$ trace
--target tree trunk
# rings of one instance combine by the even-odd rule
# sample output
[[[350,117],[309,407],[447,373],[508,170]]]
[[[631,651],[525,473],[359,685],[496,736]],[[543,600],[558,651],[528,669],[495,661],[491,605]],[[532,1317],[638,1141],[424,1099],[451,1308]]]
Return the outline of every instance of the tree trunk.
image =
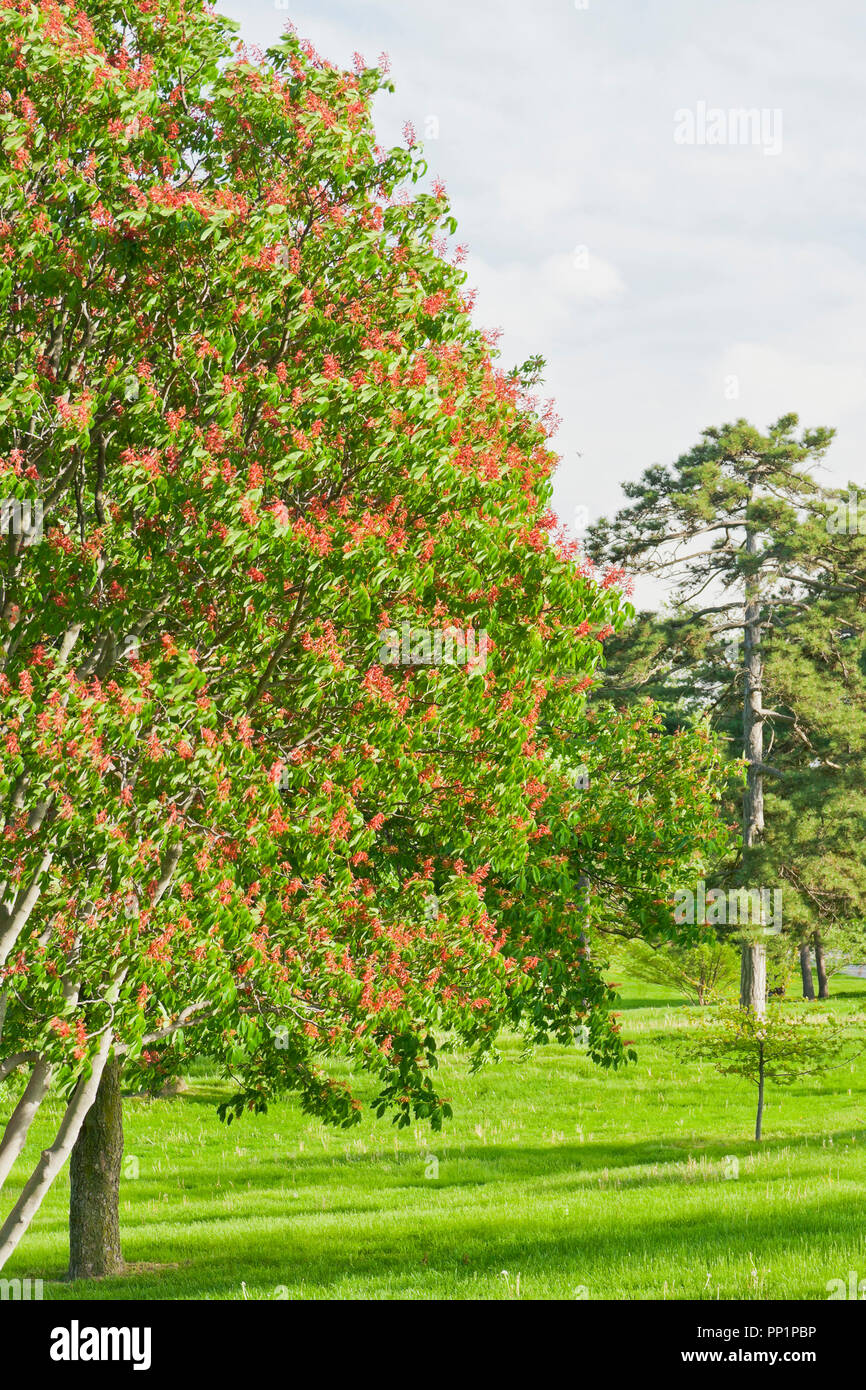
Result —
[[[589,919],[591,883],[588,876],[582,875],[577,879],[580,892],[580,909],[582,926],[579,938],[584,960],[588,960],[591,955],[587,930]]]
[[[761,769],[763,761],[763,659],[761,641],[760,593],[757,575],[748,575],[745,582],[744,635],[744,677],[743,722],[744,755],[748,762],[748,768],[743,810],[743,833],[744,845],[747,849],[757,842],[764,828],[763,776]],[[748,528],[746,546],[747,554],[751,556],[758,554],[758,539],[753,527]]]
[[[71,1189],[69,1215],[70,1279],[95,1278],[120,1273],[123,1268],[119,1224],[119,1191],[123,1145],[121,1080],[122,1062],[115,1057],[106,1064],[94,1102],[85,1119],[72,1152],[70,1166]]]
[[[816,931],[814,935],[815,958],[819,985],[818,998],[827,1000],[830,996],[823,941],[820,932]]]
[[[764,1043],[759,1043],[759,1079],[755,1137],[756,1142],[760,1142],[762,1135],[762,1116],[764,1104],[764,1091],[765,1075],[764,1052]]]
[[[66,1108],[53,1143],[41,1153],[33,1172],[0,1230],[0,1271],[15,1251],[38,1211],[52,1183],[68,1159],[87,1114],[93,1104],[112,1044],[111,1031],[106,1029],[97,1051],[92,1058],[90,1072],[80,1080]]]
[[[0,1141],[0,1187],[1,1189],[15,1161],[25,1146],[32,1121],[51,1087],[53,1071],[50,1065],[40,1060],[35,1065],[27,1086],[6,1126]]]
[[[747,778],[743,801],[743,860],[747,868],[752,857],[748,851],[759,841],[764,829],[763,765],[763,660],[761,644],[760,589],[757,574],[748,574],[745,580],[743,725],[744,755],[748,763]],[[763,1014],[765,1010],[766,982],[766,946],[763,940],[760,945],[743,938],[741,949],[741,1004]],[[758,536],[752,525],[747,525],[746,552],[750,557],[758,554]]]
[[[799,954],[802,979],[803,998],[809,1000],[815,1000],[815,995],[811,964],[810,947],[808,942],[802,942],[799,947]]]
[[[744,941],[742,946],[741,965],[740,1003],[742,1007],[753,1011],[758,1018],[766,1017],[766,947],[764,942],[754,943]]]

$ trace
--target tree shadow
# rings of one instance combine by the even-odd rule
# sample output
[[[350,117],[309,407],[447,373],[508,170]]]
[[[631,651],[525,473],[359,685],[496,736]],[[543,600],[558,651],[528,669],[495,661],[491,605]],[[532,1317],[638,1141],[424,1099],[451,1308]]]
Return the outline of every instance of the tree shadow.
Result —
[[[401,1212],[369,1234],[359,1230],[348,1242],[344,1226],[322,1221],[313,1239],[298,1214],[271,1224],[266,1247],[258,1236],[240,1228],[236,1217],[232,1232],[215,1230],[207,1242],[198,1245],[192,1265],[197,1283],[207,1287],[209,1299],[240,1299],[242,1282],[252,1287],[286,1288],[300,1298],[309,1297],[311,1288],[323,1296],[343,1279],[395,1288],[426,1280],[430,1290],[412,1296],[440,1298],[443,1283],[454,1287],[447,1297],[476,1296],[471,1284],[482,1276],[495,1287],[503,1270],[521,1271],[529,1297],[545,1297],[545,1289],[569,1279],[585,1285],[593,1298],[593,1289],[610,1287],[610,1269],[652,1270],[653,1264],[687,1272],[694,1267],[697,1250],[702,1268],[729,1271],[742,1259],[768,1266],[795,1246],[814,1248],[815,1298],[825,1297],[826,1280],[846,1271],[822,1265],[820,1250],[830,1240],[850,1246],[851,1205],[842,1195],[810,1206],[798,1206],[795,1226],[781,1227],[776,1212],[750,1210],[742,1223],[713,1212],[666,1211],[621,1223],[614,1229],[600,1221],[556,1233],[534,1224],[529,1231],[520,1213],[482,1212],[472,1207],[445,1214]],[[130,1278],[80,1283],[46,1291],[49,1297],[84,1299],[153,1298],[152,1285]],[[190,1298],[190,1262],[160,1270],[159,1299]],[[642,1286],[619,1297],[657,1297],[649,1271]],[[773,1299],[772,1288],[762,1290],[760,1296]]]

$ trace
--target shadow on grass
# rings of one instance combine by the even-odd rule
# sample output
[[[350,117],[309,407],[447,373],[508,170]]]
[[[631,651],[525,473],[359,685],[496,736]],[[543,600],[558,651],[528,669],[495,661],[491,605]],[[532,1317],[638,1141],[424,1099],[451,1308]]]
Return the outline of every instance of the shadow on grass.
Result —
[[[230,1092],[227,1087],[219,1082],[212,1083],[195,1081],[193,1088],[170,1095],[158,1095],[147,1092],[138,1092],[124,1091],[122,1096],[124,1103],[139,1104],[171,1103],[181,1102],[185,1105],[192,1104],[203,1104],[211,1108],[228,1099]]]
[[[660,1010],[666,1009],[691,1008],[699,1007],[694,1001],[682,996],[673,995],[670,999],[664,998],[654,1000],[648,1005],[646,998],[625,994],[617,997],[615,1008],[620,1012],[625,1011],[643,1010],[654,1015]]]
[[[721,1173],[724,1159],[808,1148],[852,1138],[851,1130],[825,1135],[770,1138],[758,1146],[751,1142],[642,1141],[631,1145],[595,1143],[538,1147],[493,1145],[440,1151],[440,1178],[433,1185],[424,1177],[424,1154],[396,1156],[387,1150],[362,1155],[305,1155],[241,1168],[225,1196],[237,1197],[237,1206],[228,1212],[216,1206],[199,1212],[180,1206],[180,1194],[154,1217],[143,1204],[164,1190],[155,1181],[141,1182],[139,1206],[122,1219],[128,1257],[167,1262],[157,1276],[131,1271],[120,1279],[51,1284],[63,1270],[44,1271],[49,1299],[183,1299],[194,1297],[238,1299],[242,1280],[251,1287],[284,1286],[298,1296],[321,1295],[344,1279],[412,1283],[423,1269],[433,1297],[441,1296],[442,1283],[498,1276],[503,1269],[518,1269],[555,1282],[566,1275],[592,1288],[593,1270],[600,1286],[608,1286],[610,1268],[626,1258],[647,1267],[660,1260],[685,1271],[693,1267],[697,1248],[707,1269],[716,1261],[728,1268],[756,1250],[765,1264],[775,1254],[833,1239],[850,1247],[859,1227],[848,1197],[799,1201],[788,1222],[779,1223],[779,1208],[744,1204],[741,1220],[730,1206],[698,1213],[678,1201],[677,1191],[700,1191],[713,1183],[728,1196],[734,1190]],[[669,1200],[637,1216],[584,1215],[584,1225],[552,1235],[556,1206],[600,1190],[611,1196],[666,1188]],[[544,1210],[527,1215],[520,1194],[533,1191],[532,1179],[562,1177]],[[213,1184],[203,1175],[187,1174],[182,1195],[193,1205],[215,1200]],[[787,1182],[789,1173],[743,1175],[739,1190],[748,1189],[749,1181]],[[866,1141],[866,1129],[853,1133],[858,1144]],[[472,1198],[487,1187],[489,1202]]]
[[[328,1296],[328,1289],[347,1279],[396,1290],[426,1283],[429,1297],[439,1297],[444,1283],[450,1287],[449,1297],[477,1295],[477,1279],[487,1280],[495,1288],[503,1270],[521,1271],[529,1298],[570,1279],[594,1289],[610,1289],[610,1269],[624,1269],[623,1286],[633,1285],[631,1293],[620,1291],[607,1296],[640,1297],[653,1286],[652,1266],[683,1272],[693,1267],[697,1249],[704,1269],[717,1268],[724,1279],[739,1261],[753,1261],[755,1251],[764,1268],[796,1246],[819,1249],[822,1242],[835,1238],[853,1254],[851,1205],[842,1197],[797,1207],[796,1222],[782,1227],[777,1212],[752,1210],[739,1223],[727,1213],[666,1212],[616,1225],[588,1222],[580,1228],[551,1232],[549,1220],[527,1227],[520,1213],[396,1213],[393,1224],[384,1223],[373,1235],[358,1230],[348,1241],[345,1230],[322,1222],[313,1235],[293,1218],[271,1224],[266,1247],[256,1233],[214,1231],[207,1241],[198,1241],[193,1261],[160,1271],[158,1287],[135,1276],[46,1287],[49,1299],[183,1299],[191,1297],[190,1279],[212,1299],[240,1299],[242,1281],[253,1289],[285,1289],[297,1297]],[[840,1272],[825,1267],[816,1252],[814,1298],[824,1297],[824,1281]],[[759,1296],[774,1297],[771,1288]]]

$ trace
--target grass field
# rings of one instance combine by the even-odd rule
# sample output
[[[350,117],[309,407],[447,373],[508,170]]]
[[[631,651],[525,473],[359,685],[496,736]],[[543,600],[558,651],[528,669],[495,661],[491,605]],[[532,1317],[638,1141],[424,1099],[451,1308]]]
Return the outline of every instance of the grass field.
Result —
[[[619,1074],[604,1074],[573,1050],[550,1047],[525,1060],[516,1042],[504,1047],[501,1062],[471,1077],[457,1056],[443,1066],[456,1115],[440,1136],[369,1120],[352,1132],[332,1131],[306,1118],[289,1102],[225,1128],[211,1102],[223,1093],[212,1077],[193,1077],[189,1091],[169,1101],[130,1097],[125,1104],[126,1152],[121,1211],[128,1276],[99,1282],[65,1284],[67,1173],[59,1180],[5,1275],[43,1277],[46,1298],[248,1299],[542,1299],[825,1298],[828,1279],[866,1276],[866,1057],[789,1089],[769,1089],[762,1145],[753,1144],[754,1092],[746,1083],[682,1060],[670,1043],[695,1012],[661,989],[640,985],[625,997],[627,1036],[637,1039],[640,1063]],[[864,1023],[866,981],[835,977],[831,1008]],[[49,1133],[46,1123],[28,1153]]]

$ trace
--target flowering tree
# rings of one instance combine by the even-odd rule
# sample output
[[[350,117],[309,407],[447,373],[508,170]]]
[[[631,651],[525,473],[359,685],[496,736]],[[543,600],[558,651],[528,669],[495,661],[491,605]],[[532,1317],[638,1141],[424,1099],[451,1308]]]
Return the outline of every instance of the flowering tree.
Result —
[[[596,1059],[617,1066],[627,1055],[575,901],[588,865],[603,862],[642,912],[648,883],[660,904],[670,870],[713,834],[713,750],[695,734],[662,746],[584,704],[604,636],[622,623],[621,571],[598,576],[552,533],[550,419],[495,363],[490,342],[472,326],[462,273],[446,253],[454,225],[441,186],[418,192],[425,165],[415,149],[380,150],[369,115],[383,67],[337,71],[290,35],[266,56],[247,54],[200,0],[23,4],[0,0],[0,43],[6,87],[0,95],[0,488],[41,515],[41,538],[23,528],[5,539],[0,594],[0,791],[4,844],[0,914],[0,1078],[17,1080],[16,1103],[0,1140],[0,1184],[7,1177],[46,1095],[64,1097],[64,1117],[0,1229],[0,1268],[20,1241],[113,1067],[177,1068],[191,1055],[213,1057],[237,1083],[228,1114],[259,1110],[289,1088],[310,1112],[348,1126],[361,1103],[326,1071],[338,1054],[378,1077],[377,1107],[440,1124],[449,1107],[435,1086],[437,1037],[450,1035],[482,1051],[506,1023],[562,1038],[587,1025]],[[632,766],[639,741],[643,790],[611,777],[609,795],[638,828],[599,818],[569,787],[568,764],[575,737]],[[471,655],[438,663],[425,657],[453,632],[478,636]],[[670,794],[656,783],[662,762],[673,770]],[[661,931],[671,913],[646,907]]]

